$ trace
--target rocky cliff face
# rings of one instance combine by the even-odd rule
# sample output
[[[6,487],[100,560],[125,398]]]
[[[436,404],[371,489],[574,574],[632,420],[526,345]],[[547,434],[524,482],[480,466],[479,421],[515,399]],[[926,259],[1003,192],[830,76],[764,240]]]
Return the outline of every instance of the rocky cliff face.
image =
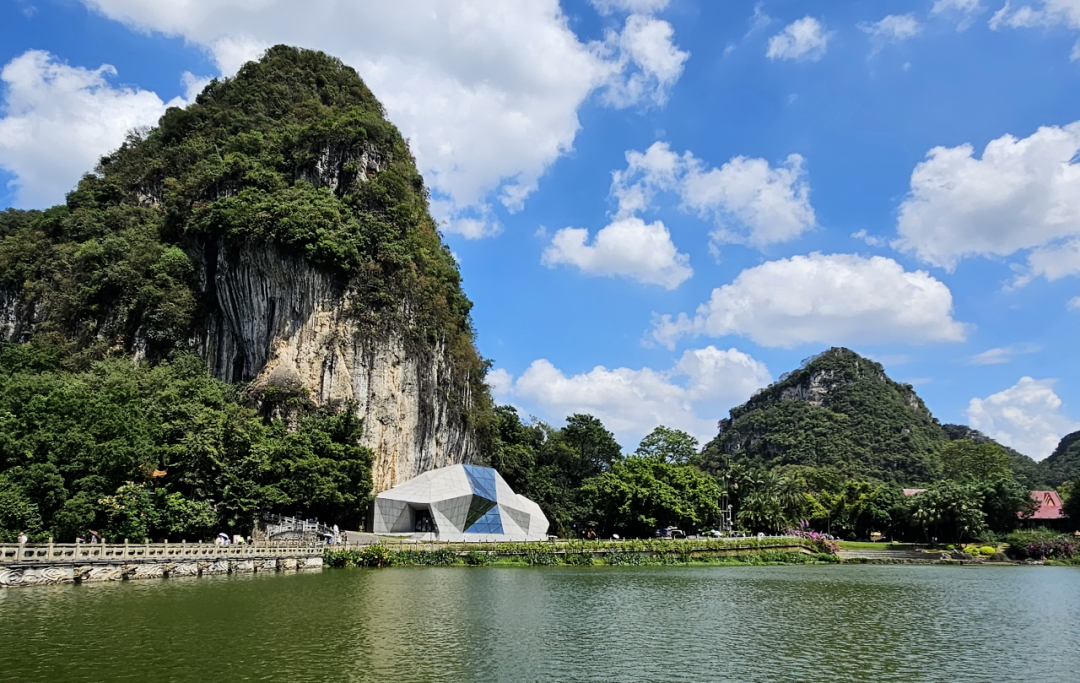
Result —
[[[423,350],[410,343],[399,326],[373,331],[352,313],[357,305],[354,292],[337,279],[309,265],[302,257],[286,254],[272,245],[228,245],[216,240],[195,253],[200,286],[215,306],[193,343],[213,375],[226,382],[251,382],[252,392],[271,387],[289,393],[304,389],[317,405],[336,406],[354,400],[365,423],[364,443],[377,453],[373,473],[376,493],[428,470],[469,460],[475,454],[475,437],[466,424],[460,407],[472,404],[470,395],[451,396],[470,383],[453,381],[454,369],[442,344]]]

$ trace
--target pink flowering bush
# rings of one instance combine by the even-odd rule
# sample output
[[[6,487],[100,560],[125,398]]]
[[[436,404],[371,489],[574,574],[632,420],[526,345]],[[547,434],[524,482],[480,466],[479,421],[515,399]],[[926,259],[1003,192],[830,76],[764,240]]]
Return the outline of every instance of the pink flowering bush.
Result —
[[[807,520],[801,520],[798,527],[790,527],[784,532],[788,535],[803,538],[809,541],[814,545],[818,552],[826,553],[834,555],[838,554],[839,546],[837,542],[830,539],[825,534],[812,530]]]

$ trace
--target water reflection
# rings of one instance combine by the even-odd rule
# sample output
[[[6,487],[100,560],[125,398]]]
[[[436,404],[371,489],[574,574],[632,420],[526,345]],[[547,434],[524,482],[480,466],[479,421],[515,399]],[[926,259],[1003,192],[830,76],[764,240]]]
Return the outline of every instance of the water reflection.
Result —
[[[1080,570],[1053,568],[815,566],[754,568],[433,568],[330,571],[289,575],[266,574],[0,590],[0,681],[251,681],[288,679],[358,681],[704,681],[1023,681],[1033,676],[1070,681],[1080,660]]]

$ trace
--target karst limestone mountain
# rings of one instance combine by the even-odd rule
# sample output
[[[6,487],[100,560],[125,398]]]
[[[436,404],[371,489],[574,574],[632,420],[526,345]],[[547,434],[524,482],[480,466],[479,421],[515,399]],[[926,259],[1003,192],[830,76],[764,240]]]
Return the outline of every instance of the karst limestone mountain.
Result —
[[[73,365],[120,353],[151,364],[176,352],[198,352],[212,375],[229,383],[245,383],[245,396],[270,411],[287,411],[290,405],[351,406],[364,418],[364,441],[376,454],[373,476],[376,493],[428,470],[470,460],[477,453],[477,425],[491,404],[483,378],[486,367],[474,348],[468,301],[462,291],[457,266],[428,211],[427,192],[403,137],[385,118],[383,108],[353,69],[322,53],[278,45],[228,79],[213,81],[188,108],[171,108],[153,129],[135,131],[69,194],[65,204],[44,211],[8,212],[0,228],[0,337],[8,341],[42,340],[62,347]]]

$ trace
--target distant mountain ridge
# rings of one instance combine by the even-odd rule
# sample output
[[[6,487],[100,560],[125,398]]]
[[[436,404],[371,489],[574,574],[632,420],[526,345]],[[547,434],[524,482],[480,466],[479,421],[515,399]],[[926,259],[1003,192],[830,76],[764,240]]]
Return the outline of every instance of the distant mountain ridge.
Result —
[[[778,381],[758,392],[744,404],[731,410],[728,417],[720,421],[718,434],[703,450],[703,465],[712,469],[726,461],[769,467],[790,465],[833,468],[850,477],[875,479],[910,485],[931,483],[940,477],[939,451],[950,441],[967,438],[982,444],[994,440],[964,425],[941,425],[910,385],[896,382],[887,376],[882,365],[845,348],[834,347],[806,360],[799,369],[782,375]],[[1032,459],[1012,449],[1007,449],[1014,472],[1032,487],[1042,483],[1040,468]]]

